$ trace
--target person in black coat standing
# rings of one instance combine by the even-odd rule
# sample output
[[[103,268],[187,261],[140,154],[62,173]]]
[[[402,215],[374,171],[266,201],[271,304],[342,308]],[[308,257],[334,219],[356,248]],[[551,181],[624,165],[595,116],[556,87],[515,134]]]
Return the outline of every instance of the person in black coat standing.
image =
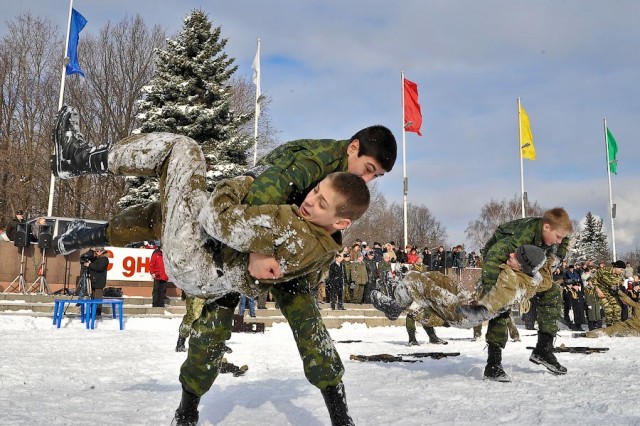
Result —
[[[108,255],[104,248],[105,247],[97,247],[93,248],[94,256],[88,261],[84,264],[88,269],[91,282],[91,299],[103,299],[103,291],[106,285],[107,277],[107,270],[109,263]],[[97,305],[96,317],[101,317],[102,305]]]
[[[329,300],[331,305],[331,309],[335,310],[337,305],[337,310],[345,310],[343,300],[344,290],[346,283],[346,271],[343,262],[343,253],[337,253],[335,260],[330,266],[328,276],[325,283],[326,285],[327,297]]]
[[[15,218],[8,224],[6,230],[6,234],[10,241],[15,241],[16,233],[17,229],[17,225],[26,223],[22,209],[15,212]]]

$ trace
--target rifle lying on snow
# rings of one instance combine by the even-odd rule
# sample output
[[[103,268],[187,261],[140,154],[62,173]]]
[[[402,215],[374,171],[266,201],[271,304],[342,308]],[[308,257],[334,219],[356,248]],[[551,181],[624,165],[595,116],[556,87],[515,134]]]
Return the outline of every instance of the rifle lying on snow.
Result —
[[[400,354],[396,356],[388,354],[368,355],[351,355],[349,359],[358,361],[379,362],[409,362],[407,363],[423,362],[420,360],[402,358],[405,356],[417,358],[424,358],[429,357],[435,359],[439,359],[451,356],[459,356],[460,352],[447,352],[449,353],[441,352],[419,352],[415,353]]]
[[[361,340],[343,340],[341,341],[337,341],[337,343],[359,343],[363,341]]]
[[[576,346],[566,346],[563,344],[558,347],[554,347],[553,352],[560,353],[582,353],[586,354],[599,353],[604,353],[610,349],[606,347],[598,347]],[[533,347],[526,347],[531,350],[536,349]]]

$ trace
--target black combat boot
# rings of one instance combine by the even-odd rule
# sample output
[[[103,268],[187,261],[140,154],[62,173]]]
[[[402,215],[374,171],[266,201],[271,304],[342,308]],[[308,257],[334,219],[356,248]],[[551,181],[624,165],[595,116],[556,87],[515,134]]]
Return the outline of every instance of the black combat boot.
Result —
[[[418,346],[419,344],[416,338],[416,331],[414,330],[408,332],[409,337],[408,346]]]
[[[488,344],[488,359],[487,364],[484,371],[484,379],[486,379],[501,382],[510,382],[511,378],[505,372],[501,364],[502,358],[502,350],[499,346]]]
[[[180,404],[175,413],[174,420],[176,426],[196,426],[199,418],[198,405],[201,398],[187,391],[183,387],[182,394],[182,398]]]
[[[176,352],[186,352],[185,341],[186,343],[186,337],[179,337],[177,343],[176,348]]]
[[[449,343],[448,342],[442,339],[441,339],[436,335],[434,327],[427,327],[425,326],[424,328],[429,338],[429,343],[436,344],[446,345]]]
[[[332,386],[320,391],[321,392],[329,412],[331,422],[332,426],[354,426],[354,423],[348,413],[344,384],[341,382],[336,386]]]
[[[530,357],[530,361],[536,364],[541,364],[554,374],[563,375],[567,373],[567,369],[559,363],[553,352],[553,341],[555,336],[545,333],[539,332],[537,344]]]
[[[65,255],[80,249],[85,248],[104,246],[108,245],[106,233],[109,224],[101,224],[90,228],[84,220],[75,220],[69,225],[64,233],[53,240],[52,244],[56,253]]]
[[[78,176],[92,174],[108,175],[108,146],[96,147],[86,141],[79,128],[79,118],[77,109],[73,107],[64,105],[57,114],[53,135],[54,153],[51,158],[51,167],[53,175],[62,179],[67,179]]]
[[[373,290],[370,295],[372,305],[377,309],[385,314],[386,317],[390,320],[395,320],[403,313],[406,308],[388,296],[385,295],[379,291]]]

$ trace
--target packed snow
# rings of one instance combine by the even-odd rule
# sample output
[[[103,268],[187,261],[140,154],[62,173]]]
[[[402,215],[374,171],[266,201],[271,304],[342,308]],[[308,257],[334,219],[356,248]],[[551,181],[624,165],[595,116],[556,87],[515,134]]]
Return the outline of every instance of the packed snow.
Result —
[[[449,342],[447,346],[428,344],[424,330],[417,330],[421,346],[408,347],[406,330],[402,327],[369,328],[361,324],[348,324],[339,329],[329,329],[345,365],[344,379],[351,416],[357,425],[483,425],[491,424],[552,425],[571,423],[586,425],[640,425],[640,406],[638,402],[638,338],[572,338],[570,331],[562,329],[555,345],[609,347],[606,353],[581,354],[559,353],[557,358],[570,370],[566,376],[556,376],[528,361],[531,350],[525,348],[536,344],[535,331],[520,329],[522,342],[509,342],[503,356],[503,366],[513,380],[510,384],[482,380],[487,351],[483,341],[470,341],[471,329],[437,328],[438,335]],[[64,317],[60,330],[53,327],[51,318],[22,315],[0,315],[0,424],[7,425],[84,425],[90,424],[169,425],[180,399],[179,368],[187,354],[174,352],[180,318],[125,318],[125,328],[120,332],[117,320],[106,318],[96,324],[96,330],[87,330],[77,317]],[[247,364],[249,368],[245,376],[220,375],[212,388],[200,401],[200,425],[329,425],[330,421],[320,392],[307,382],[288,324],[277,324],[260,334],[234,333],[228,343],[233,350],[226,359],[239,366]],[[457,352],[461,355],[439,359],[403,357],[417,362],[362,362],[350,360],[350,355],[401,354],[432,351]]]

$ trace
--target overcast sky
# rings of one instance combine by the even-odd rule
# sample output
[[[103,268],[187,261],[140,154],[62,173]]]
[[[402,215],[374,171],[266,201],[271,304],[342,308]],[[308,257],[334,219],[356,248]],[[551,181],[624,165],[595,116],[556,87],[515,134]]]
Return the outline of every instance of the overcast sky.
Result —
[[[382,123],[392,130],[402,148],[401,71],[418,85],[423,114],[422,138],[413,133],[406,133],[406,163],[409,180],[409,202],[427,206],[447,229],[450,244],[465,243],[464,230],[489,200],[509,199],[520,192],[520,166],[518,150],[517,97],[521,98],[530,120],[538,160],[524,162],[524,180],[529,199],[547,207],[563,206],[578,221],[589,211],[605,219],[604,232],[611,234],[608,207],[609,198],[603,126],[603,117],[619,144],[618,175],[612,175],[613,202],[617,204],[615,227],[617,255],[636,248],[640,231],[638,117],[640,110],[640,25],[640,2],[633,0],[609,2],[587,0],[543,1],[431,1],[421,0],[399,1],[258,1],[76,0],[73,6],[89,20],[84,31],[96,34],[107,21],[117,22],[127,15],[141,14],[148,26],[159,24],[172,34],[181,28],[183,17],[195,8],[203,9],[228,41],[226,52],[237,60],[240,74],[250,77],[257,37],[261,38],[262,91],[271,98],[271,115],[282,141],[301,138],[346,139],[365,126]],[[0,0],[5,21],[27,10],[67,27],[68,0]],[[388,199],[402,203],[402,151],[393,171],[377,183]]]

